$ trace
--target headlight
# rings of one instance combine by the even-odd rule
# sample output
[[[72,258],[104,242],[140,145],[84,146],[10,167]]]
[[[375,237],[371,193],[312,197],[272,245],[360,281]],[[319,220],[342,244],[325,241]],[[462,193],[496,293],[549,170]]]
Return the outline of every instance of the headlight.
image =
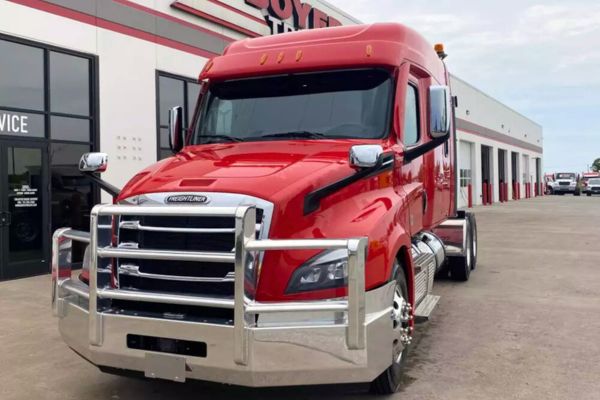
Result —
[[[286,293],[293,293],[342,287],[347,286],[348,270],[348,251],[343,249],[325,251],[314,257],[298,268],[293,274],[288,284]]]

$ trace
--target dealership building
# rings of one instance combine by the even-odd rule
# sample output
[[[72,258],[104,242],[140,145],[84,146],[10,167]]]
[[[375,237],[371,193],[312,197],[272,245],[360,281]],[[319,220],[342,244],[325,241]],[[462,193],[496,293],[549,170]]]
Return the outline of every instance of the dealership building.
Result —
[[[189,121],[200,88],[196,78],[207,61],[222,52],[232,41],[302,29],[310,29],[359,23],[358,19],[322,0],[8,0],[0,2],[0,183],[0,273],[0,281],[49,271],[50,240],[52,230],[64,226],[87,230],[90,210],[95,203],[109,200],[79,174],[77,166],[81,153],[99,151],[110,154],[110,166],[103,178],[120,187],[137,171],[169,155],[167,131],[168,110],[174,106],[183,105],[185,123]],[[527,185],[542,181],[542,128],[538,125],[461,80],[453,77],[453,93],[458,96],[457,124],[459,143],[459,202],[462,206],[527,196]]]

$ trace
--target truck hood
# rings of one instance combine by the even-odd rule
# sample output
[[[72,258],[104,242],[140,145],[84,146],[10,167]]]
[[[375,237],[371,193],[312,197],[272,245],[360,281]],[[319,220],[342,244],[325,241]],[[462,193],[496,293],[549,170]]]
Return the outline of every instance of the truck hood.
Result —
[[[193,146],[187,147],[177,155],[153,165],[133,177],[121,192],[118,200],[145,193],[172,192],[221,192],[245,194],[273,201],[284,191],[289,195],[307,192],[346,176],[353,171],[348,162],[348,153],[351,146],[366,141],[346,140],[302,140],[216,144]]]

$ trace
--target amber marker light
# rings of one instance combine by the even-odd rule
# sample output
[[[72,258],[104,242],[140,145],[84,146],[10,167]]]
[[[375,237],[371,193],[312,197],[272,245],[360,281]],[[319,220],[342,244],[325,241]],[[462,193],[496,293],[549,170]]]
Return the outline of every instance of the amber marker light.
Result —
[[[440,43],[434,45],[434,49],[435,51],[442,60],[446,58],[447,56],[446,52],[445,51],[444,44]]]
[[[268,60],[268,56],[266,53],[262,55],[260,61],[260,65],[264,65],[267,61]]]
[[[277,63],[281,63],[283,61],[284,57],[285,56],[283,52],[280,52],[277,58]]]
[[[303,56],[303,52],[302,50],[298,50],[296,54],[296,62],[302,61],[301,60]]]
[[[373,54],[373,49],[372,45],[367,45],[366,48],[366,53],[367,57],[371,57]]]

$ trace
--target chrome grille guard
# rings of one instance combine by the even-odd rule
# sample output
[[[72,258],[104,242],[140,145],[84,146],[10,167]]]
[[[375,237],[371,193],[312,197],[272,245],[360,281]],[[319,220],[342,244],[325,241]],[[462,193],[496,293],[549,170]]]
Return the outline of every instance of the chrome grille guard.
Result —
[[[234,309],[234,355],[236,364],[247,365],[249,333],[255,315],[263,313],[322,312],[346,312],[346,345],[349,350],[365,350],[365,265],[367,238],[287,240],[259,240],[255,239],[256,225],[256,210],[255,206],[223,207],[172,206],[153,205],[143,206],[121,205],[97,205],[91,212],[91,234],[66,228],[59,229],[53,234],[52,253],[52,273],[53,279],[52,302],[55,315],[61,316],[62,303],[66,297],[75,295],[88,300],[89,312],[89,343],[94,346],[101,346],[103,342],[102,313],[98,309],[98,299],[108,299]],[[348,295],[346,300],[329,300],[294,302],[262,303],[250,299],[246,293],[247,277],[246,270],[250,255],[254,252],[262,252],[272,250],[312,250],[346,249],[348,253]],[[234,263],[235,279],[233,300],[229,299],[125,290],[98,286],[99,259],[126,258]],[[195,217],[224,216],[235,217],[235,247],[233,252],[227,253],[118,248],[111,245],[105,246],[99,243],[99,229],[111,229],[110,225],[99,225],[101,217],[132,216],[180,216]],[[71,261],[65,261],[64,249],[70,249],[72,240],[90,244],[89,287],[75,279],[71,279]]]

